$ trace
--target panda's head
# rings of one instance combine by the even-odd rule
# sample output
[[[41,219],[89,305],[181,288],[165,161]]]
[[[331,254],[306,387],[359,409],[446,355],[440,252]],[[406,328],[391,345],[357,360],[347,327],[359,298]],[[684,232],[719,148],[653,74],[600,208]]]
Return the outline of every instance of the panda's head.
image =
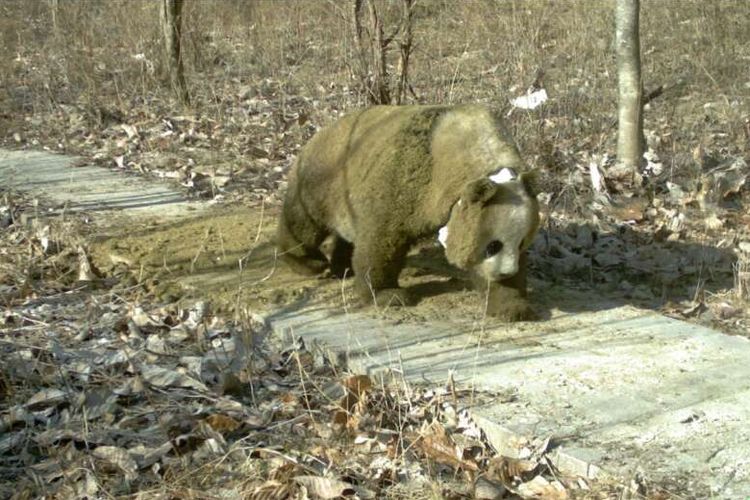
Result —
[[[531,185],[531,174],[517,175],[513,170],[505,168],[492,176],[475,180],[466,185],[459,200],[454,205],[447,225],[440,230],[439,239],[445,248],[447,259],[455,266],[473,272],[485,280],[498,281],[511,277],[518,272],[520,257],[531,243],[539,226],[539,207]]]

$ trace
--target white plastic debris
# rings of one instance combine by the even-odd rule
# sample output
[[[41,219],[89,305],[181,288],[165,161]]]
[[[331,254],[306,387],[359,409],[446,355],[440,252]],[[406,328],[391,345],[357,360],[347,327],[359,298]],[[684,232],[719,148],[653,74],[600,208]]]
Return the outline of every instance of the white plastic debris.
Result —
[[[520,109],[535,109],[546,101],[548,100],[548,95],[545,89],[539,89],[528,93],[522,96],[515,98],[510,101],[513,106]]]

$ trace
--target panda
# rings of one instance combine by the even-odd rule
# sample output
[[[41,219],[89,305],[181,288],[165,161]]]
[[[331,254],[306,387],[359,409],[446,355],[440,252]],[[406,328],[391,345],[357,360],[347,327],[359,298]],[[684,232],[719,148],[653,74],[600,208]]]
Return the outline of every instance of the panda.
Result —
[[[409,249],[420,240],[435,235],[444,247],[448,262],[470,274],[476,288],[487,296],[487,313],[511,321],[533,318],[533,311],[526,298],[526,252],[539,227],[539,208],[533,189],[533,175],[527,172],[517,148],[496,111],[481,105],[438,106],[413,105],[409,106],[376,106],[351,113],[318,132],[301,151],[288,176],[288,186],[278,223],[276,243],[282,259],[296,272],[309,275],[322,273],[328,268],[339,277],[353,270],[357,294],[367,303],[412,305],[414,298],[397,283]],[[326,238],[332,238],[330,257],[326,257],[320,246]]]

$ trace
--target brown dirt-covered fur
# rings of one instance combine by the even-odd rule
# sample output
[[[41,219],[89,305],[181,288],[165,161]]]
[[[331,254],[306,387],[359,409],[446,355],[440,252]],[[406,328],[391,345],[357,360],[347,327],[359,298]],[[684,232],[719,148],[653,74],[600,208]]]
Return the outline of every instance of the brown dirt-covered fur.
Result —
[[[354,271],[356,288],[360,296],[380,303],[411,303],[410,297],[397,283],[409,248],[418,240],[436,234],[437,230],[448,222],[454,205],[474,186],[486,184],[486,177],[505,166],[523,171],[524,165],[512,140],[496,114],[481,105],[459,106],[377,106],[348,115],[316,134],[303,149],[289,175],[288,188],[278,229],[277,243],[284,259],[297,272],[316,275],[329,267],[340,277],[349,267]],[[490,302],[489,312],[510,319],[528,317],[529,308],[525,301],[525,271],[521,265],[518,275],[503,281],[494,280],[489,286]],[[478,235],[465,233],[464,228],[452,231],[449,247],[463,247],[461,259],[448,259],[471,272],[479,252],[475,247]],[[500,202],[517,192],[492,188],[487,199],[477,200],[472,213],[479,214],[483,205]],[[330,263],[319,247],[331,234],[334,238]],[[488,290],[488,282],[480,275],[476,279],[480,289]],[[520,302],[507,310],[503,302]],[[529,217],[538,221],[536,212]]]

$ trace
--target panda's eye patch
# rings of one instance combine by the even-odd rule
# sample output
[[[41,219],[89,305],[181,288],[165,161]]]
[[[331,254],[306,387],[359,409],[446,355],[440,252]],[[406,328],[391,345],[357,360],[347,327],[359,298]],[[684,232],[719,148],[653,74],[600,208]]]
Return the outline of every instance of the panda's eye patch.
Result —
[[[485,254],[487,258],[491,257],[497,254],[502,251],[503,247],[503,243],[497,240],[493,240],[487,245],[485,250]]]

